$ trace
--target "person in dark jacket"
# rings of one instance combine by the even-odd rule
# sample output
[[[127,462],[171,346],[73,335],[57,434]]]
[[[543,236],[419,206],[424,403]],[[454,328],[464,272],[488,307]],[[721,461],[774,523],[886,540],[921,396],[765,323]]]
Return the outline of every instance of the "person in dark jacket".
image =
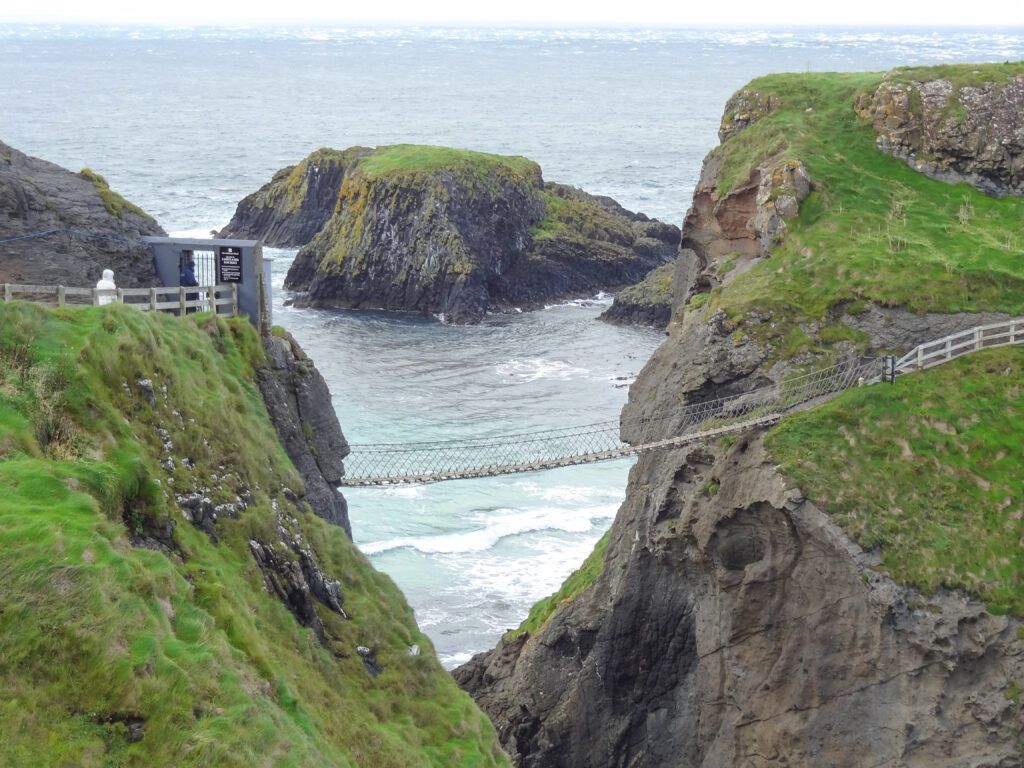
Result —
[[[194,287],[199,285],[195,274],[195,260],[190,256],[182,267],[180,275],[180,286],[185,287]],[[191,302],[198,299],[199,293],[186,293],[186,300]],[[196,307],[189,307],[185,313],[192,313],[198,311]]]

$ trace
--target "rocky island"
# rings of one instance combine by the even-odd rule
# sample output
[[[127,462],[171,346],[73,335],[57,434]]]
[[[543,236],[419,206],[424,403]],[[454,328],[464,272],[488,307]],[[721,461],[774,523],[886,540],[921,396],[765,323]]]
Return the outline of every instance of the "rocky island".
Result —
[[[1024,348],[1005,347],[972,354],[946,366],[853,390],[771,427],[639,458],[612,528],[585,564],[497,645],[454,672],[487,713],[516,765],[531,768],[558,766],[966,766],[1022,765],[1024,658],[1024,498],[1019,484],[1024,458]],[[624,440],[638,444],[672,434],[680,407],[728,394],[742,393],[856,356],[901,352],[958,330],[1024,314],[1024,262],[1021,258],[1024,200],[1015,194],[1022,153],[1024,64],[897,69],[889,73],[773,75],[756,80],[729,100],[718,146],[707,158],[683,230],[668,336],[633,384],[622,418]]]
[[[538,308],[554,300],[609,290],[640,281],[650,270],[675,260],[679,229],[624,209],[609,198],[591,195],[572,187],[543,181],[540,166],[526,159],[438,147],[398,145],[374,149],[318,150],[296,166],[280,170],[269,183],[243,201],[221,236],[262,238],[272,246],[302,246],[287,276],[285,287],[297,291],[296,304],[322,307],[394,309],[441,315],[451,322],[478,322],[486,313]]]

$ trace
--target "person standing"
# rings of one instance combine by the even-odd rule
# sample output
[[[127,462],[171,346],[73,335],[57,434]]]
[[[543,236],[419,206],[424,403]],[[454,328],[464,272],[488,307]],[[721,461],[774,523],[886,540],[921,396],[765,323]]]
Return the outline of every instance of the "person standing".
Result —
[[[98,296],[98,305],[105,305],[115,301],[117,288],[114,279],[113,271],[110,269],[103,269],[102,278],[97,282],[96,289],[100,292]]]
[[[189,256],[182,267],[180,275],[180,286],[185,287],[193,287],[198,286],[198,281],[195,275],[195,262],[193,257]],[[198,297],[198,293],[193,292],[186,294],[186,300],[190,302],[195,301]],[[195,307],[186,308],[186,314],[198,311]]]

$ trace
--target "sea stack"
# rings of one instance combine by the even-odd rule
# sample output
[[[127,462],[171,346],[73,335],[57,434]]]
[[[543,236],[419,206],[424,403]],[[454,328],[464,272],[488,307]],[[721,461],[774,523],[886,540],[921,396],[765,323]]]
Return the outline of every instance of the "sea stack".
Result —
[[[538,308],[557,299],[588,295],[637,282],[650,270],[674,260],[679,238],[679,229],[626,210],[609,198],[591,195],[570,186],[544,182],[540,166],[527,159],[439,147],[398,145],[374,149],[318,150],[296,166],[279,171],[268,185],[243,200],[222,236],[264,237],[269,245],[294,246],[305,241],[286,277],[285,287],[297,291],[296,304],[321,307],[390,309],[441,315],[450,322],[477,322],[488,313]]]

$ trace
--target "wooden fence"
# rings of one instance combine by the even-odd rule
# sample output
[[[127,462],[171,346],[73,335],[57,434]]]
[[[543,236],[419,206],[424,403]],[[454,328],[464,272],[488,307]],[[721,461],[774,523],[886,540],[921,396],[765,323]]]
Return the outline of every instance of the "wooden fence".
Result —
[[[238,294],[236,284],[185,287],[118,288],[114,290],[60,286],[50,286],[4,283],[1,288],[3,301],[23,300],[51,307],[101,305],[109,303],[121,303],[133,306],[143,311],[161,311],[182,314],[201,311],[209,311],[221,316],[236,316],[238,312]]]
[[[949,361],[966,353],[986,348],[1014,344],[1024,344],[1024,318],[1016,318],[1004,322],[980,326],[920,345],[892,363],[891,372],[896,373],[909,370],[923,370]]]

